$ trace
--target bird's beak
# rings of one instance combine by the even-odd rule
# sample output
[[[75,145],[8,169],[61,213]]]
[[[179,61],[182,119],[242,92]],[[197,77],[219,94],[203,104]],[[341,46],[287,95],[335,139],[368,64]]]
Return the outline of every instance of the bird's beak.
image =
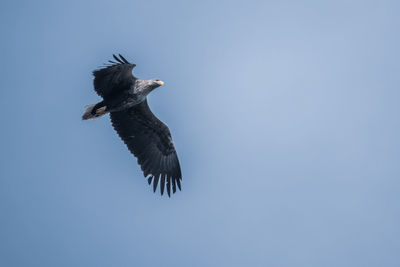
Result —
[[[162,81],[157,81],[156,83],[160,86],[161,86],[165,83]]]

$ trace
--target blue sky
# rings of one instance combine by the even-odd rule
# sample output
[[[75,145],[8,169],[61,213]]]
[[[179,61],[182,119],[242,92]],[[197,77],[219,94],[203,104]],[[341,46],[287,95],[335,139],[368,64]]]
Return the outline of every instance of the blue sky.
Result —
[[[0,266],[331,266],[400,266],[400,234],[400,120],[399,31],[399,1],[83,1],[2,1],[0,5],[1,56],[0,103],[2,107],[0,141]],[[154,113],[169,125],[178,151],[183,173],[183,190],[169,199],[152,193],[134,159],[111,127],[108,116],[92,121],[80,121],[85,106],[100,100],[92,89],[91,71],[111,58],[112,53],[120,53],[137,64],[135,75],[144,79],[159,78],[167,83],[149,96],[149,103]]]

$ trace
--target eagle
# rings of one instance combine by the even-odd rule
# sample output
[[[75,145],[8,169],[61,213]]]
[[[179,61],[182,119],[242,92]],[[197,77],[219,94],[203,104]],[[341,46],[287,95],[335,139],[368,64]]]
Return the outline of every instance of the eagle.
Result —
[[[113,55],[115,61],[109,60],[109,63],[102,68],[93,71],[94,79],[94,90],[103,100],[98,103],[87,106],[86,110],[81,118],[84,120],[95,119],[109,113],[112,125],[131,153],[136,157],[138,162],[149,185],[153,184],[153,191],[156,192],[158,184],[160,184],[160,192],[163,196],[165,186],[169,197],[171,193],[175,193],[177,188],[181,191],[181,185],[182,175],[177,153],[174,147],[170,131],[167,125],[157,118],[151,111],[147,101],[147,95],[155,89],[165,84],[160,79],[144,80],[135,77],[132,72],[136,65],[127,61],[120,53],[119,56]]]

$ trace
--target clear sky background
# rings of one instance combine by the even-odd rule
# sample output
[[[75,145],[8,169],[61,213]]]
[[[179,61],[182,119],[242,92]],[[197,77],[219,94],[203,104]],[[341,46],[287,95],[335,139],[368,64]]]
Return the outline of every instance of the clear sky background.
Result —
[[[0,89],[0,266],[256,266],[314,267],[400,266],[400,65],[400,5],[397,1],[145,1],[0,1],[1,54]],[[136,64],[135,74],[142,79],[161,78],[166,84],[150,94],[149,103],[154,113],[170,127],[180,159],[183,175],[183,190],[170,198],[152,193],[136,162],[112,128],[108,116],[94,121],[80,121],[85,106],[100,100],[92,88],[91,71],[111,59],[112,53],[120,53]]]

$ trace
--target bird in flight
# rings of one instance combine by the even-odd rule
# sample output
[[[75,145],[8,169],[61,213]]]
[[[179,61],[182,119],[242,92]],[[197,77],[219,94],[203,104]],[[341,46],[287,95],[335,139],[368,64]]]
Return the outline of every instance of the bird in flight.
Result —
[[[175,193],[177,186],[180,191],[182,178],[180,166],[168,126],[158,119],[151,111],[147,102],[147,95],[156,88],[161,86],[165,83],[159,79],[145,80],[139,79],[132,74],[132,70],[136,65],[127,61],[124,57],[119,54],[119,57],[113,55],[115,61],[109,61],[110,64],[100,69],[93,71],[94,79],[94,89],[98,95],[104,99],[101,102],[88,106],[82,117],[82,120],[95,119],[109,113],[112,125],[120,137],[127,146],[131,153],[136,157],[145,177],[149,184],[153,183],[153,190],[155,193],[160,182],[160,192],[163,196],[165,186],[169,197],[171,192]]]

